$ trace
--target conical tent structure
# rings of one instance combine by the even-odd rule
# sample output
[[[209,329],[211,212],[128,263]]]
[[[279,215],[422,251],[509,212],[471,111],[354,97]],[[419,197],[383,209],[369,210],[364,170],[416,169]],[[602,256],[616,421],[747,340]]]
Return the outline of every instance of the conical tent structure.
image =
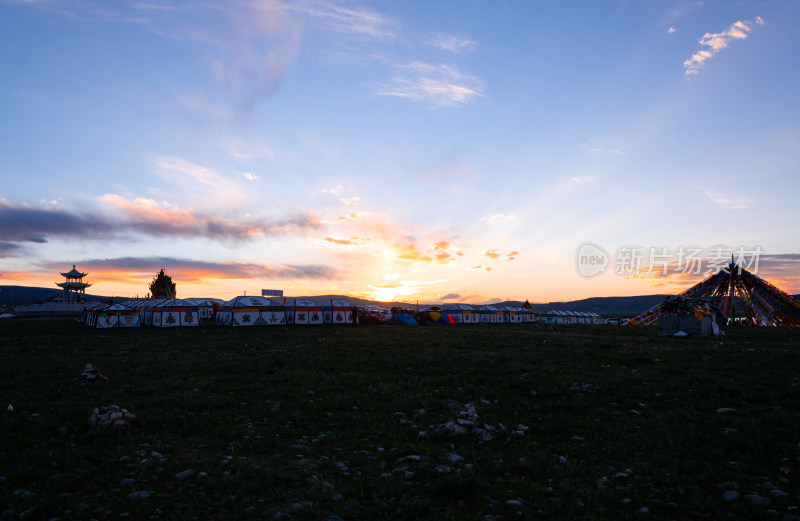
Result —
[[[759,277],[731,262],[727,269],[722,270],[681,293],[679,296],[702,299],[708,299],[721,310],[722,314],[733,323],[739,323],[743,325],[774,326],[800,326],[800,301]],[[627,325],[651,325],[655,323],[664,304],[660,304],[628,321]]]

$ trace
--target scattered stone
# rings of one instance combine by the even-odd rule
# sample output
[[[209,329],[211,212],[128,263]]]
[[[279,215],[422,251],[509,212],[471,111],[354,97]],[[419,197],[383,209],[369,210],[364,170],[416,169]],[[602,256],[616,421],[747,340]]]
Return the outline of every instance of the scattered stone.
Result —
[[[448,461],[452,463],[459,463],[464,461],[464,458],[459,455],[454,453],[450,453],[447,457]]]
[[[451,408],[456,409],[452,412],[450,420],[438,426],[431,426],[435,433],[442,433],[460,435],[471,434],[479,441],[489,441],[493,438],[493,433],[497,433],[498,429],[484,421],[479,416],[475,407],[469,403],[462,405],[457,402],[450,402]]]
[[[151,492],[147,491],[136,491],[130,493],[126,496],[128,501],[133,502],[141,501],[147,499],[151,496]]]
[[[125,487],[132,486],[136,483],[136,479],[132,478],[127,478],[122,480],[119,484],[120,487]]]
[[[337,503],[341,503],[344,499],[344,497],[342,494],[336,493],[331,496],[331,500]]]
[[[770,493],[773,497],[780,498],[784,498],[789,497],[787,493],[778,489],[772,489]]]
[[[714,412],[719,413],[735,412],[736,410],[737,409],[729,408],[719,408]]]
[[[601,388],[599,385],[587,383],[573,383],[569,388],[569,390],[580,392],[584,392],[595,391]]]
[[[518,500],[507,500],[506,503],[508,506],[515,507],[522,507],[522,502]]]
[[[94,368],[92,364],[87,363],[78,377],[73,380],[73,383],[81,385],[88,385],[107,382],[109,380]]]
[[[183,471],[176,474],[175,478],[179,480],[185,480],[190,478],[195,474],[195,470],[193,469],[188,469]]]
[[[105,427],[110,426],[121,427],[125,427],[138,421],[137,417],[126,409],[122,409],[116,405],[112,405],[107,407],[102,407],[94,409],[90,418],[91,427]]]
[[[440,465],[435,468],[436,473],[437,472],[442,473],[449,473],[451,472],[451,468],[449,466],[441,465]]]
[[[475,427],[471,430],[471,434],[479,441],[490,441],[493,437],[491,433],[487,430],[479,427]]]
[[[522,424],[519,424],[516,428],[516,429],[512,431],[512,434],[522,436],[526,435],[525,434],[529,429],[530,428]]]

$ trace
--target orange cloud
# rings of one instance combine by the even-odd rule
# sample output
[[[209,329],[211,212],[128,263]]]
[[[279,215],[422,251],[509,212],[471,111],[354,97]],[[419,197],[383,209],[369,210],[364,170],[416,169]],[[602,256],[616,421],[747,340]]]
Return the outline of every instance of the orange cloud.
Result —
[[[514,260],[519,254],[519,252],[517,251],[513,251],[509,253],[506,256],[509,261]]]
[[[402,261],[419,262],[423,262],[428,263],[433,262],[433,258],[420,252],[416,245],[412,244],[408,244],[402,245],[396,244],[395,248],[397,252],[397,258]]]
[[[336,218],[335,223],[342,223],[350,221],[357,220],[364,216],[365,214],[361,212],[352,213],[347,215],[340,216]]]
[[[482,255],[489,258],[496,259],[500,257],[500,253],[499,250],[486,250]]]
[[[338,246],[362,246],[370,242],[371,239],[367,238],[355,237],[356,236],[348,238],[324,237],[321,241]]]

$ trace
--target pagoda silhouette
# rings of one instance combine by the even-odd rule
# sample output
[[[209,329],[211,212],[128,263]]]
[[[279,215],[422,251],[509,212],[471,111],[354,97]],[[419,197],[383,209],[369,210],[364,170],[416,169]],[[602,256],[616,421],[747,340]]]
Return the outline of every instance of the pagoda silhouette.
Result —
[[[55,284],[63,289],[63,302],[68,303],[72,303],[85,301],[85,289],[93,284],[84,282],[82,280],[87,274],[77,270],[74,264],[71,271],[65,273],[63,272],[60,274],[67,280],[64,282],[58,282]]]

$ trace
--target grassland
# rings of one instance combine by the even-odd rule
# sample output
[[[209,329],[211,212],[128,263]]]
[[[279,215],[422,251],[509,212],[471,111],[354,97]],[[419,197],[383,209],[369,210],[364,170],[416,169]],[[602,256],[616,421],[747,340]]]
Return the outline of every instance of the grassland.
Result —
[[[800,331],[765,329],[732,330],[724,340],[657,338],[654,328],[578,326],[557,331],[525,325],[512,326],[219,328],[160,330],[90,330],[70,320],[28,320],[0,321],[0,518],[5,519],[296,519],[300,520],[423,519],[797,519],[800,488]],[[484,421],[499,430],[489,442],[436,429],[470,403]],[[114,404],[134,412],[140,422],[127,428],[90,428],[92,408]],[[79,385],[72,382],[89,362],[109,379],[105,384]]]

